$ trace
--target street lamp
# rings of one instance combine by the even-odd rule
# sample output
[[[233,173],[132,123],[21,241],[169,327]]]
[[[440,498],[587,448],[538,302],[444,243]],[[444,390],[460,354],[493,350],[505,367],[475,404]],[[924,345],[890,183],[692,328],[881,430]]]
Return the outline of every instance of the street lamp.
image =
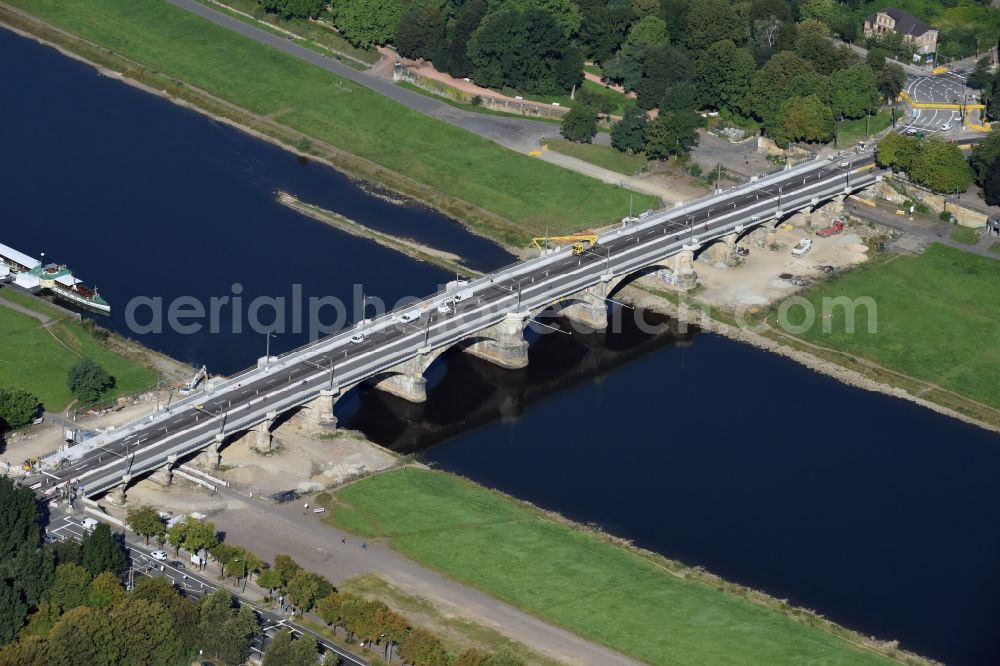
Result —
[[[265,364],[265,368],[269,367],[270,357],[270,339],[278,336],[271,331],[267,331],[265,334],[266,342]]]

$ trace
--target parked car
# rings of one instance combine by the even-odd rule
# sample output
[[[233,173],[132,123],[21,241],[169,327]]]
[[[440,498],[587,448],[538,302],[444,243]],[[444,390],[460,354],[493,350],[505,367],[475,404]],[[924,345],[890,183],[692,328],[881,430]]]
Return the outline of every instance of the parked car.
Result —
[[[952,127],[951,123],[946,122],[940,126],[941,131],[948,131],[952,129]]]
[[[810,239],[803,239],[798,242],[798,244],[792,249],[791,254],[796,257],[801,257],[808,253],[813,245],[813,241]]]
[[[94,529],[97,526],[98,522],[95,518],[86,518],[81,521],[83,528],[89,531]]]
[[[156,550],[151,553],[151,558],[161,561],[167,561],[168,555],[166,551],[160,550]]]

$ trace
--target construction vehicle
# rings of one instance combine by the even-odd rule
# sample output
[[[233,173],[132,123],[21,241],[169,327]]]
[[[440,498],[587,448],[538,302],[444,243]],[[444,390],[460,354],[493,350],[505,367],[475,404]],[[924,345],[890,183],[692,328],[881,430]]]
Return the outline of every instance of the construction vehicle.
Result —
[[[207,377],[207,368],[203,365],[197,372],[178,392],[182,395],[189,395],[195,390],[201,381]]]
[[[22,464],[22,470],[26,472],[31,472],[35,466],[39,463],[39,459],[36,457],[25,459],[25,461]]]
[[[817,231],[817,235],[824,237],[828,237],[839,234],[844,230],[845,226],[843,221],[838,219],[833,222],[830,226]]]
[[[532,238],[533,243],[543,254],[548,248],[548,243],[567,243],[572,242],[572,255],[580,255],[598,244],[598,236],[595,234],[578,234],[574,235],[549,237],[540,237]]]

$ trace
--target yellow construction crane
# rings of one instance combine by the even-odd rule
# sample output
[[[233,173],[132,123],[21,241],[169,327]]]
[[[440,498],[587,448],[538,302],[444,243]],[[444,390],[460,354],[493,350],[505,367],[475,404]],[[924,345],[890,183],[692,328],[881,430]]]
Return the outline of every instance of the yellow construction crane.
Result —
[[[598,242],[598,236],[595,234],[579,234],[575,235],[548,237],[537,237],[532,239],[533,244],[539,249],[544,251],[547,248],[541,244],[550,242],[559,243],[573,242],[572,251],[573,255],[579,255],[587,250],[596,246]]]

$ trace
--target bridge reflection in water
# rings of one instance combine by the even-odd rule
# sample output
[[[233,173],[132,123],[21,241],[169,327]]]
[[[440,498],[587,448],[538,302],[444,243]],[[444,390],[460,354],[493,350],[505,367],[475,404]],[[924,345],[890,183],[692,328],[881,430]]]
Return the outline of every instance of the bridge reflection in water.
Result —
[[[666,347],[690,344],[699,331],[696,327],[655,313],[613,306],[608,330],[588,330],[551,312],[544,313],[534,331],[528,333],[530,362],[524,369],[508,370],[455,349],[444,354],[427,370],[428,398],[425,403],[412,403],[366,385],[338,400],[335,410],[341,426],[363,432],[371,441],[400,453],[420,454],[445,441],[498,420],[516,420],[533,405],[581,384],[600,381],[616,369]],[[562,333],[549,330],[546,326],[558,328]]]

